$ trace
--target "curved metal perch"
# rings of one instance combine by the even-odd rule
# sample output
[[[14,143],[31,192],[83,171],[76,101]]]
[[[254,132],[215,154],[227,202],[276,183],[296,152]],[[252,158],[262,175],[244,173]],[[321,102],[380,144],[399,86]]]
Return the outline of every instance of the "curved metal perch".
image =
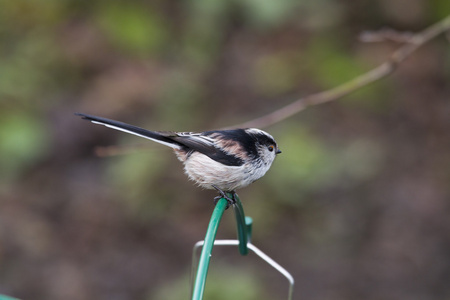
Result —
[[[235,195],[236,202],[233,206],[237,224],[237,230],[238,240],[215,240],[216,235],[220,221],[227,206],[227,201],[224,197],[218,201],[214,210],[206,233],[205,240],[196,243],[193,250],[191,280],[194,280],[195,267],[197,264],[197,249],[202,247],[200,258],[198,265],[197,273],[191,294],[192,294],[192,300],[202,300],[204,292],[207,274],[213,246],[238,246],[241,255],[247,255],[250,250],[286,277],[289,282],[289,287],[288,300],[292,299],[294,280],[289,272],[252,244],[250,243],[252,230],[252,218],[246,217],[240,199]]]

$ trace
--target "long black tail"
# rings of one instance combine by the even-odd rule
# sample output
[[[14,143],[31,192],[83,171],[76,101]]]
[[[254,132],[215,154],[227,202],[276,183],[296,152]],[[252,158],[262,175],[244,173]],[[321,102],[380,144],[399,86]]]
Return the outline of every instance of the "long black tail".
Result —
[[[171,139],[170,134],[159,132],[152,131],[141,128],[136,126],[113,120],[105,118],[95,116],[81,113],[76,113],[74,114],[80,116],[84,119],[92,122],[93,123],[102,125],[118,130],[125,132],[151,140],[176,149],[180,149],[182,147],[181,144]]]

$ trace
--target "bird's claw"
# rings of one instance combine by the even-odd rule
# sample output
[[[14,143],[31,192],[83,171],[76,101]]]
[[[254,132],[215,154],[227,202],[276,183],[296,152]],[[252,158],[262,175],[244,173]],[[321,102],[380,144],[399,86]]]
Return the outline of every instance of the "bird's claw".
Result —
[[[214,204],[217,205],[218,201],[222,198],[226,199],[227,201],[227,205],[225,209],[225,210],[236,203],[235,194],[236,194],[235,192],[231,192],[232,197],[231,198],[223,191],[215,186],[213,186],[220,194],[220,196],[216,196],[214,199]]]
[[[217,205],[218,201],[223,198],[227,200],[227,205],[225,209],[225,210],[228,209],[228,208],[236,203],[236,200],[234,199],[234,195],[233,193],[233,198],[231,198],[225,195],[216,196],[214,199],[214,204]]]

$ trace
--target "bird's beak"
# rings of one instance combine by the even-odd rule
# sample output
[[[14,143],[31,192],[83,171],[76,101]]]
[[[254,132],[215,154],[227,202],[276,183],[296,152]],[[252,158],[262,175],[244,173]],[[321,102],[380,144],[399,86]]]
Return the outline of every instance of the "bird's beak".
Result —
[[[283,152],[279,149],[277,149],[276,154],[279,154]]]

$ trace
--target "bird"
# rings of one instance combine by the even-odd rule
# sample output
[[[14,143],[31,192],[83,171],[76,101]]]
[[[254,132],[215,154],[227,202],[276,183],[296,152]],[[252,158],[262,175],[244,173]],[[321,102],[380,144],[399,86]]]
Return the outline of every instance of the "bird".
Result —
[[[236,203],[236,190],[245,187],[264,176],[270,168],[276,157],[281,152],[274,138],[268,133],[262,130],[254,128],[243,128],[197,132],[150,131],[136,126],[110,119],[82,113],[74,113],[83,119],[114,129],[148,139],[172,148],[178,158],[184,165],[184,171],[190,180],[194,181],[199,186],[206,189],[215,189],[221,195],[215,198],[215,202],[223,197],[228,201],[227,207]]]

